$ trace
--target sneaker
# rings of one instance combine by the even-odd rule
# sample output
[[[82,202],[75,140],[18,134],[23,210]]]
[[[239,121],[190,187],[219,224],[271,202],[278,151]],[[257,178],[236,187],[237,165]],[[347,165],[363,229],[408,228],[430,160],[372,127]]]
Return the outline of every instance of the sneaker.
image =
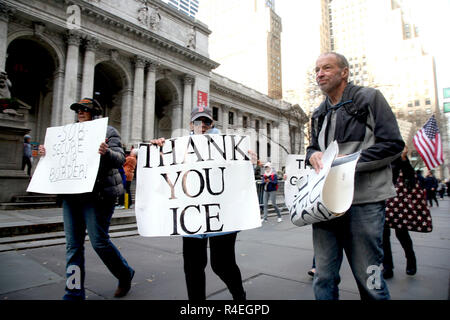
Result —
[[[266,219],[261,219],[261,222],[268,222],[268,220]]]
[[[279,223],[283,221],[282,218],[278,218],[277,221]]]

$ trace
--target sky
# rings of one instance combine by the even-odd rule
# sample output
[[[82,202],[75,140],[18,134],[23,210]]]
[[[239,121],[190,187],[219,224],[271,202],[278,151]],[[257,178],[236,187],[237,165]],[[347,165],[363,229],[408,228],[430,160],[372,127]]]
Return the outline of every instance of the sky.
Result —
[[[448,26],[448,21],[450,13],[450,0],[430,0],[424,1],[418,0],[414,0],[416,7],[416,12],[414,12],[414,19],[416,19],[420,29],[421,37],[427,52],[435,57],[438,89],[440,106],[442,103],[442,89],[450,86],[450,61],[449,57],[450,51],[450,42],[449,38],[450,34],[450,29]]]
[[[429,54],[435,56],[439,104],[442,105],[442,89],[446,87],[450,87],[450,42],[449,38],[450,34],[450,29],[447,22],[450,15],[450,0],[410,0],[413,4],[415,8],[412,13],[414,19],[419,27],[420,34],[424,47]],[[283,26],[282,37],[292,39],[291,34],[298,35],[298,29],[300,25],[301,30],[307,30],[316,24],[320,17],[316,16],[312,12],[318,10],[305,10],[305,3],[309,8],[321,2],[318,0],[277,0],[275,10],[281,17]],[[289,41],[289,50],[285,49],[282,53],[284,61],[297,58],[304,61],[297,65],[297,70],[293,70],[284,65],[283,72],[284,83],[290,82],[301,74],[303,74],[310,63],[315,61],[317,53],[308,49],[308,43],[317,48],[314,37],[315,33],[310,33],[306,32],[301,35],[301,42]],[[297,26],[292,30],[290,25]],[[282,44],[282,50],[286,43]]]

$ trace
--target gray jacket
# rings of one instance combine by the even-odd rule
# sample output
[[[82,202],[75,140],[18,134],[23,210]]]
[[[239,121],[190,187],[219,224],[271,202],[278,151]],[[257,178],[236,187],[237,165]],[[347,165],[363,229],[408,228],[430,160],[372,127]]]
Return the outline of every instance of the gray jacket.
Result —
[[[306,159],[308,163],[312,154],[317,151],[324,151],[333,140],[337,140],[339,147],[339,154],[350,154],[361,150],[361,155],[356,167],[355,180],[355,187],[353,204],[360,204],[380,201],[395,196],[396,192],[392,180],[392,170],[389,164],[400,155],[403,149],[404,145],[396,119],[390,107],[380,91],[372,88],[356,86],[349,82],[345,89],[340,103],[332,107],[327,98],[314,112],[311,121],[311,140],[307,152]]]

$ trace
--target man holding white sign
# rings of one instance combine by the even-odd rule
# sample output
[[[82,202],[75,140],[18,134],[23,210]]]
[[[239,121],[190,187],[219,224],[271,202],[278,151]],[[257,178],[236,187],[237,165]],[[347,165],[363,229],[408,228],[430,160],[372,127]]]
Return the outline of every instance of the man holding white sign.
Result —
[[[313,286],[316,299],[339,299],[338,285],[340,281],[339,272],[345,250],[362,299],[390,299],[389,291],[382,275],[383,261],[382,237],[385,214],[385,200],[395,195],[390,164],[402,151],[404,144],[394,114],[382,94],[377,90],[371,88],[356,86],[348,82],[349,66],[345,57],[333,52],[322,54],[316,61],[316,80],[321,90],[326,96],[325,101],[314,111],[311,121],[311,140],[307,152],[306,160],[318,173],[324,168],[323,157],[328,147],[333,145],[332,141],[337,141],[339,156],[352,154],[361,151],[356,167],[353,203],[349,210],[341,217],[331,220],[313,224],[313,240],[316,263],[316,273],[314,277]]]
[[[238,230],[260,227],[259,208],[252,165],[248,156],[249,137],[245,136],[210,134],[210,129],[214,126],[210,108],[199,106],[191,112],[191,135],[167,140],[163,138],[151,140],[151,145],[141,145],[138,160],[137,175],[136,214],[139,233],[144,236],[183,236],[183,247],[184,269],[189,300],[201,301],[206,299],[205,270],[207,263],[207,245],[209,240],[212,269],[226,284],[234,300],[245,300],[246,296],[242,283],[241,274],[235,258],[235,244]]]
[[[55,128],[48,128],[45,146],[39,145],[39,153],[43,157],[38,165],[37,172],[41,166],[42,175],[34,175],[35,182],[34,186],[30,186],[33,191],[45,193],[55,188],[55,193],[63,194],[63,217],[66,240],[66,273],[67,277],[64,300],[85,300],[84,282],[85,276],[84,249],[85,234],[87,229],[92,246],[96,252],[111,272],[119,281],[114,297],[122,297],[127,294],[131,287],[131,281],[134,275],[134,271],[110,240],[108,232],[111,218],[114,212],[116,198],[125,192],[118,168],[124,164],[125,158],[119,134],[115,128],[107,125],[107,118],[93,120],[96,116],[101,115],[102,109],[97,100],[85,98],[77,103],[72,104],[70,108],[76,112],[78,120],[76,124],[62,127],[59,131]],[[51,137],[51,129],[56,129],[55,137]],[[104,128],[97,132],[98,127]]]

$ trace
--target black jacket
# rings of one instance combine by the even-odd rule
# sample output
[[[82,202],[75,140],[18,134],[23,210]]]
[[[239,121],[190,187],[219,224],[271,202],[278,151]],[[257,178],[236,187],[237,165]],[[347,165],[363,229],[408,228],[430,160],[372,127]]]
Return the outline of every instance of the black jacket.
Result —
[[[416,180],[414,168],[412,167],[408,158],[407,157],[405,161],[400,157],[395,160],[392,162],[393,180],[394,185],[396,183],[400,173],[402,171],[404,184],[409,191],[410,191],[414,188]]]
[[[307,164],[312,154],[317,151],[325,151],[329,143],[336,140],[339,147],[339,154],[350,154],[361,150],[361,155],[356,167],[355,180],[355,187],[353,204],[367,203],[381,201],[396,195],[395,189],[392,183],[392,174],[390,163],[399,156],[403,149],[404,145],[396,119],[390,107],[380,91],[372,88],[356,86],[349,82],[345,89],[340,103],[335,106],[331,106],[327,99],[314,111],[311,121],[311,139],[306,156]]]
[[[125,154],[122,147],[120,135],[114,127],[108,125],[106,136],[109,148],[106,154],[101,156],[99,168],[93,192],[103,197],[114,198],[123,194],[124,194],[124,189],[121,175],[118,168],[123,167],[125,160]]]

